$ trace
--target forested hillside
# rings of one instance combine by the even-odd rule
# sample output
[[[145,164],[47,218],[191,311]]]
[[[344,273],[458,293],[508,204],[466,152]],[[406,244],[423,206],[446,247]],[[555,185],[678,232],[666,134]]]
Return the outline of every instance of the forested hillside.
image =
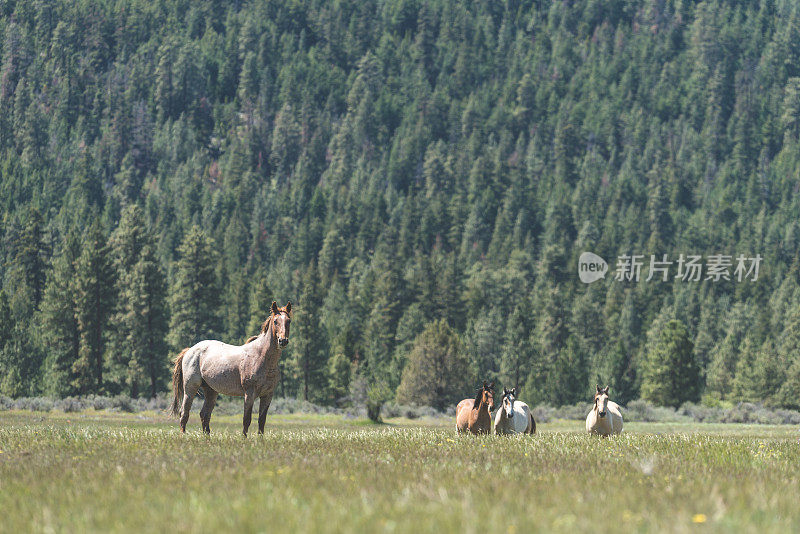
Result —
[[[169,361],[179,349],[209,337],[240,344],[266,319],[271,300],[294,302],[291,342],[283,354],[280,394],[329,404],[369,396],[442,406],[471,392],[480,378],[519,388],[523,401],[561,404],[590,399],[596,382],[611,384],[612,398],[623,403],[642,396],[659,403],[760,401],[777,406],[800,408],[800,205],[800,14],[794,2],[583,0],[564,2],[509,0],[288,1],[0,0],[0,275],[0,395],[64,395],[92,393],[150,395],[167,389]],[[645,279],[650,255],[692,255],[763,256],[757,281],[718,280]],[[578,256],[588,250],[609,262],[607,277],[587,286],[578,279]],[[641,281],[618,281],[613,277],[618,255],[645,255]]]

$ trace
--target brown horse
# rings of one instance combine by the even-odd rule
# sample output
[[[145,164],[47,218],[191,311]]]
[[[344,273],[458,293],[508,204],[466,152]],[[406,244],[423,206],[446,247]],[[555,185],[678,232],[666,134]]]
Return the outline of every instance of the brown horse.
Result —
[[[489,434],[491,431],[491,417],[490,412],[494,409],[493,392],[494,394],[493,382],[489,384],[485,380],[482,387],[477,389],[477,394],[475,399],[464,399],[457,406],[456,412],[457,414],[457,432],[464,433],[468,431],[474,434]]]
[[[263,434],[267,413],[279,376],[278,363],[282,348],[288,344],[291,315],[291,301],[282,309],[273,301],[270,316],[262,326],[260,334],[241,346],[230,345],[214,340],[202,341],[191,347],[183,350],[176,359],[173,375],[174,398],[171,410],[172,414],[180,417],[180,429],[184,433],[193,400],[199,389],[203,389],[205,399],[200,414],[203,431],[210,434],[210,418],[219,393],[226,395],[244,397],[243,433],[246,437],[251,420],[253,404],[256,398],[260,398],[259,413],[259,434]]]

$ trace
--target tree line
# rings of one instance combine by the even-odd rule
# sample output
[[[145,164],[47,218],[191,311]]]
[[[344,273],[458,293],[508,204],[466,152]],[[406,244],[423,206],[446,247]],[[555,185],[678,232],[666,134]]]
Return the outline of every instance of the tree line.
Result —
[[[566,404],[588,399],[596,382],[608,385],[621,404],[640,397],[668,406],[698,400],[717,405],[747,400],[798,409],[800,312],[798,173],[800,153],[800,15],[793,1],[578,0],[573,2],[420,0],[380,1],[119,1],[8,0],[0,2],[0,162],[0,395],[155,394],[166,389],[171,354],[206,337],[241,344],[266,318],[271,300],[292,300],[296,312],[278,394],[329,404],[369,399],[447,406],[484,378],[517,388],[528,403]],[[608,259],[634,254],[762,255],[761,274],[756,282],[615,281],[610,277],[586,286],[577,279],[577,257],[586,250]]]

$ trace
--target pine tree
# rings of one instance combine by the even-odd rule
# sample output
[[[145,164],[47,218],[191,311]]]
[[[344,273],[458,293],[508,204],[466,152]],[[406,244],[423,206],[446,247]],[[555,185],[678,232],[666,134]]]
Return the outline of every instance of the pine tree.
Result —
[[[22,321],[12,313],[11,322],[14,326],[9,332],[8,338],[0,352],[0,394],[12,397],[25,396],[33,396],[39,394],[41,390],[41,373],[42,353],[33,343],[28,331]]]
[[[217,256],[213,241],[198,226],[192,226],[178,249],[179,258],[175,266],[175,272],[170,294],[170,308],[171,312],[169,340],[173,350],[177,351],[203,340],[214,338],[220,330],[220,314],[218,309],[221,297],[215,271]]]
[[[0,393],[13,397],[23,394],[22,372],[19,368],[19,356],[16,352],[17,347],[14,342],[14,336],[16,325],[7,295],[4,290],[0,290]]]
[[[684,324],[677,320],[669,320],[661,332],[657,342],[646,354],[646,359],[643,363],[641,393],[643,398],[658,405],[678,407],[685,402],[699,400],[700,386],[700,371],[695,362],[692,342]]]
[[[735,376],[733,380],[731,394],[727,397],[735,402],[758,402],[762,400],[759,396],[757,390],[757,372],[755,363],[757,358],[758,348],[749,336],[745,337],[740,347],[740,354],[736,365]]]
[[[320,295],[318,272],[313,261],[302,277],[300,297],[294,309],[292,353],[298,380],[302,385],[302,396],[304,400],[320,401],[327,397],[326,390],[325,369],[327,358],[321,340],[321,335],[317,313],[322,303]]]
[[[141,373],[130,374],[135,363],[132,359],[134,349],[129,342],[135,335],[135,329],[141,326],[132,320],[131,314],[135,314],[136,302],[139,297],[132,288],[134,267],[141,257],[143,248],[154,242],[145,225],[141,208],[134,203],[123,208],[118,226],[111,234],[109,242],[117,283],[117,301],[113,317],[109,324],[110,337],[109,341],[108,382],[113,383],[114,389],[125,387],[130,395],[137,396],[139,391],[139,381],[132,381],[132,376],[137,376]]]
[[[561,366],[565,358],[571,358],[574,354],[560,354],[566,345],[569,336],[568,321],[568,312],[564,308],[564,304],[561,293],[556,286],[545,290],[536,328],[534,332],[534,341],[536,349],[536,358],[532,361],[526,385],[529,397],[534,402],[554,402],[556,398],[562,397],[563,393],[556,391],[561,388],[551,381],[551,377],[562,372]]]
[[[622,405],[626,404],[637,397],[636,382],[636,367],[632,357],[631,351],[620,341],[619,341],[609,349],[609,353],[606,359],[607,365],[596,377],[595,383],[609,384],[614,392],[615,401]]]
[[[330,400],[336,401],[345,397],[349,389],[352,363],[357,329],[356,324],[358,318],[354,313],[341,282],[335,278],[323,301],[319,314],[319,321],[323,337],[328,340],[329,352],[327,367],[328,393]],[[400,375],[393,366],[392,370],[393,376]]]
[[[387,380],[390,376],[389,369],[394,346],[396,324],[399,319],[401,297],[400,293],[400,282],[398,274],[390,263],[390,259],[383,255],[379,255],[373,262],[372,268],[377,271],[374,290],[374,295],[362,334],[364,342],[366,362],[368,366],[369,377],[372,381]],[[398,384],[387,384],[391,389],[396,388]]]
[[[260,334],[263,323],[269,318],[271,311],[271,304],[275,299],[265,278],[265,273],[259,269],[255,276],[254,286],[250,293],[249,312],[249,319],[247,324],[246,333],[247,337]]]
[[[761,347],[756,354],[752,370],[753,388],[755,397],[770,406],[779,406],[781,402],[779,393],[786,379],[788,364],[777,351],[773,342],[769,339]]]
[[[144,245],[152,244],[153,240],[145,225],[142,210],[138,204],[130,204],[123,209],[118,226],[112,233],[109,239],[109,244],[113,251],[113,260],[115,268],[120,276],[130,272],[138,260]]]
[[[167,375],[168,357],[168,349],[165,339],[168,323],[166,304],[166,286],[164,277],[153,249],[150,245],[144,245],[138,261],[124,278],[124,287],[121,293],[122,306],[118,317],[117,332],[124,337],[123,347],[128,357],[125,381],[130,395],[136,397],[147,387],[148,393],[153,398],[162,387],[164,379]]]
[[[474,380],[458,336],[442,318],[429,324],[420,334],[415,341],[397,393],[398,403],[432,406],[440,410],[461,400],[466,392],[470,392],[474,386]]]
[[[11,338],[10,334],[14,327],[14,323],[8,297],[4,290],[0,289],[0,350],[4,349],[6,345]]]
[[[776,357],[780,368],[775,370],[775,374],[784,378],[780,387],[772,396],[772,401],[776,404],[785,408],[800,409],[800,401],[795,389],[800,383],[800,357],[797,353],[797,348],[800,344],[800,306],[795,305],[788,313],[785,326],[776,343]]]
[[[589,383],[587,373],[587,353],[575,336],[569,336],[564,347],[558,351],[549,372],[548,381],[549,401],[556,406],[573,404],[586,398],[586,393]]]
[[[395,346],[390,366],[389,377],[390,383],[395,383],[400,384],[402,378],[403,370],[407,365],[410,353],[413,349],[414,342],[433,316],[429,311],[427,312],[417,301],[407,307],[398,322],[395,338]]]
[[[81,242],[77,234],[72,230],[66,237],[61,253],[54,260],[52,270],[46,285],[40,311],[42,330],[40,338],[47,354],[44,371],[45,393],[56,396],[65,396],[77,394],[80,390],[74,386],[77,376],[72,367],[79,360],[81,337],[77,314],[77,292],[76,275],[77,261],[80,255]]]
[[[531,362],[535,356],[531,335],[535,322],[530,300],[523,296],[507,321],[499,377],[503,384],[509,387],[517,387],[521,388]]]
[[[29,209],[24,215],[21,226],[11,238],[10,247],[13,255],[12,264],[9,275],[12,284],[16,291],[24,290],[31,300],[31,311],[39,305],[44,290],[46,266],[45,257],[47,250],[45,245],[42,224],[42,217],[37,209]]]
[[[736,372],[737,362],[740,358],[741,350],[740,346],[751,327],[753,318],[747,307],[738,303],[726,316],[725,323],[725,337],[711,350],[707,374],[705,394],[713,398],[725,400],[733,390],[734,376]]]
[[[89,228],[84,236],[81,255],[77,260],[75,277],[76,307],[76,315],[80,333],[78,360],[73,365],[73,371],[76,375],[73,383],[80,393],[100,392],[104,390],[103,372],[105,351],[109,333],[107,328],[116,303],[115,286],[116,282],[110,250],[99,221],[96,219]]]

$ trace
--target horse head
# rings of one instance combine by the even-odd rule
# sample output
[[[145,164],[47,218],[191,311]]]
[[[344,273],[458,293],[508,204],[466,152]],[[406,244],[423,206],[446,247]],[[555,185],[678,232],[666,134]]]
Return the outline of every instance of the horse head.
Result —
[[[476,389],[477,396],[475,400],[474,407],[476,410],[482,404],[486,405],[491,413],[494,409],[494,403],[493,399],[494,389],[494,382],[488,383],[485,380],[482,387]]]
[[[504,388],[503,394],[502,403],[503,410],[507,418],[513,418],[514,413],[513,406],[516,396],[516,387],[509,389]]]
[[[598,385],[596,385],[596,392],[594,398],[594,408],[597,412],[599,417],[602,418],[606,416],[609,398],[608,394],[609,386],[602,388]]]
[[[272,331],[277,340],[278,344],[281,348],[289,344],[289,333],[291,318],[291,302],[289,301],[285,307],[279,308],[274,300],[271,307],[271,316],[268,320],[269,324],[265,324],[264,331],[267,331],[268,328],[272,328]]]

